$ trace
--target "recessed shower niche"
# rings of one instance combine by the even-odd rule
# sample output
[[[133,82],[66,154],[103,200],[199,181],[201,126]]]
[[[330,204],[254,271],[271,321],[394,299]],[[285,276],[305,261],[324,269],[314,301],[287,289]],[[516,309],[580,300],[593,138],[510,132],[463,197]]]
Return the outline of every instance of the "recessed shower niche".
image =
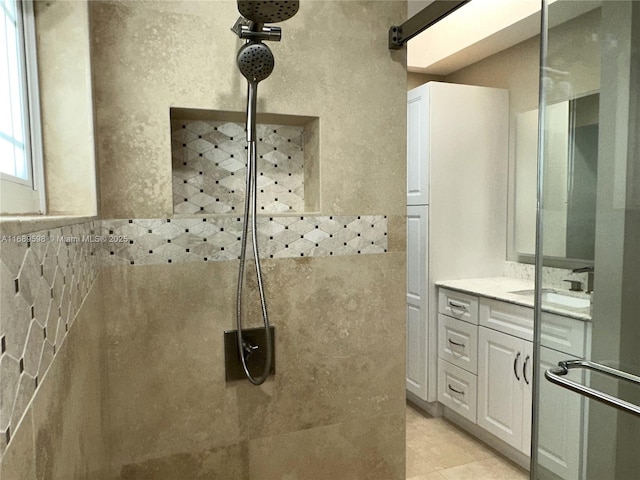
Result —
[[[217,111],[171,108],[172,181],[174,214],[240,214],[244,208],[245,182],[247,155],[247,146],[245,128],[245,113],[239,112]],[[257,179],[258,197],[257,214],[289,214],[310,213],[319,211],[318,118],[277,114],[257,114]]]

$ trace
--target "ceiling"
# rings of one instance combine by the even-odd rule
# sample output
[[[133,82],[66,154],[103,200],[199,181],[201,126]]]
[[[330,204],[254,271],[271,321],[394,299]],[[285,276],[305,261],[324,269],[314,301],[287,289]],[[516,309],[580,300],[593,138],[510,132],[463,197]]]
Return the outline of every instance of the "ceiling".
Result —
[[[540,30],[540,0],[473,0],[468,3],[412,39],[407,44],[407,62],[409,71],[437,75],[447,75],[539,34]],[[596,1],[590,2],[561,2],[554,8],[552,26],[568,20],[600,6],[601,2]],[[408,10],[410,17],[435,0],[409,0]],[[548,0],[549,5],[557,0]]]

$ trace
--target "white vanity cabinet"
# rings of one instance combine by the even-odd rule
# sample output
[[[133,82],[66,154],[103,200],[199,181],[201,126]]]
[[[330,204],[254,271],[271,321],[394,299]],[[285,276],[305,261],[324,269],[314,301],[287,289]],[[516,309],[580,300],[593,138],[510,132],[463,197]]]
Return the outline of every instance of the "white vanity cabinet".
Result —
[[[439,287],[439,326],[438,401],[444,405],[512,447],[528,456],[531,449],[533,358],[533,308]],[[554,412],[540,420],[541,440],[539,447],[539,464],[553,474],[566,480],[580,480],[582,453],[579,448],[582,424],[586,409],[584,398],[541,379],[540,398],[546,412]],[[543,312],[541,366],[543,370],[556,366],[559,361],[587,357],[590,349],[590,322]],[[569,374],[575,380],[584,383],[584,372],[576,371]]]

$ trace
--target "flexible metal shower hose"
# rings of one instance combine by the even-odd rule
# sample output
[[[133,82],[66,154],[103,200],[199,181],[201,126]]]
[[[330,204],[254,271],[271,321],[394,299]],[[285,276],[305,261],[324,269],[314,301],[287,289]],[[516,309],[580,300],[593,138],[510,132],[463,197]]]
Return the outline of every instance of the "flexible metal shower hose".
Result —
[[[238,347],[243,369],[248,380],[255,385],[260,385],[265,382],[271,369],[272,358],[271,343],[271,334],[262,278],[258,247],[256,212],[257,202],[256,174],[257,166],[257,148],[255,139],[248,142],[248,152],[244,209],[244,218],[241,242],[241,249],[237,289],[237,308],[236,312]],[[257,378],[252,375],[247,366],[247,358],[252,352],[252,346],[244,343],[242,333],[242,298],[246,257],[246,248],[248,231],[249,217],[251,217],[251,228],[253,252],[255,263],[255,267],[263,320],[265,331],[266,349],[264,370],[261,376]]]

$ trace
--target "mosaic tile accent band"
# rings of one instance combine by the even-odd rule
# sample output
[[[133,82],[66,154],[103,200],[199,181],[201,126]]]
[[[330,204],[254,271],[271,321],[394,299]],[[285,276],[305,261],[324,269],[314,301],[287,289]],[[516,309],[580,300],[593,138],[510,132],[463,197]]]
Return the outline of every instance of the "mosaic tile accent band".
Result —
[[[39,383],[47,371],[74,321],[98,273],[97,245],[87,240],[95,235],[97,222],[89,222],[81,224],[16,236],[0,236],[0,287],[2,308],[0,326],[0,456],[10,440],[12,433],[22,417]]]
[[[101,233],[106,248],[100,252],[104,265],[140,265],[231,260],[239,258],[241,248],[242,218],[224,215],[190,218],[102,220]],[[387,249],[387,216],[258,216],[257,221],[260,258],[284,258],[314,256],[330,256],[385,253]]]
[[[245,181],[247,156],[246,138],[243,124],[228,122],[171,120],[173,193],[174,214],[220,214],[224,213],[239,214],[244,210]],[[291,213],[304,211],[304,172],[303,127],[297,126],[258,124],[256,128],[257,138],[257,161],[259,202],[258,209],[265,213]]]

